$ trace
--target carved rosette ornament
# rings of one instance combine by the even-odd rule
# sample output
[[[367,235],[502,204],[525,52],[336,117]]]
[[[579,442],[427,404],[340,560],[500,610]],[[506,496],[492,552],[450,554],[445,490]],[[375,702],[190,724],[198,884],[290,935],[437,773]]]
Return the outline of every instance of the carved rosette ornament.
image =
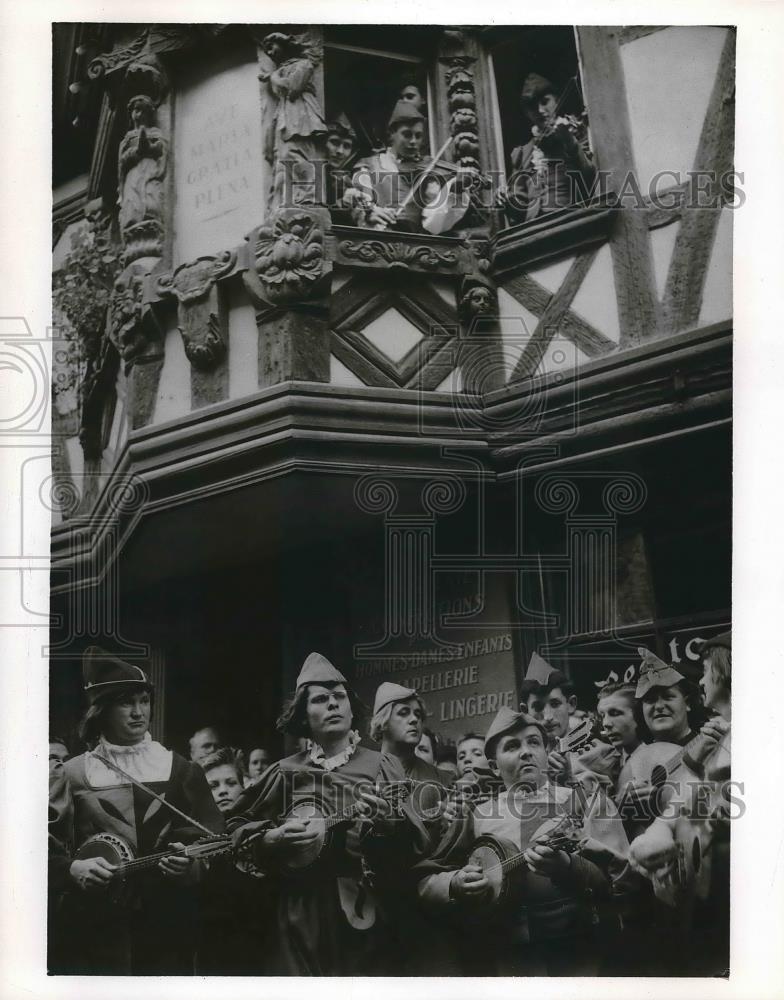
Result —
[[[177,299],[179,331],[183,339],[185,354],[192,366],[201,371],[208,371],[216,367],[226,354],[225,321],[215,282],[231,273],[236,268],[237,258],[235,251],[226,251],[220,255],[200,257],[196,261],[180,265],[172,274],[159,277],[157,281],[157,291],[161,296],[172,295]]]
[[[248,238],[251,252],[251,266],[242,274],[247,287],[254,299],[276,306],[291,304],[311,297],[325,272],[324,241],[324,221],[319,212],[305,212],[299,209],[283,209],[277,213],[272,222],[252,231]]]

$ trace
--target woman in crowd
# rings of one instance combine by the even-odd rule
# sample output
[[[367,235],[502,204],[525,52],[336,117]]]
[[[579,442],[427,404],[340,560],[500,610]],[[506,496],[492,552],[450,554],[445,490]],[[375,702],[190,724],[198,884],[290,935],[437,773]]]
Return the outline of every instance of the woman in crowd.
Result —
[[[200,865],[177,852],[197,838],[223,830],[223,821],[200,768],[152,740],[149,731],[154,689],[142,670],[93,646],[84,653],[83,672],[88,707],[79,731],[89,750],[65,762],[50,785],[50,887],[63,893],[59,929],[69,935],[50,951],[65,965],[51,972],[86,974],[191,974],[193,970],[193,943],[194,887]],[[116,865],[99,856],[75,858],[75,852],[91,853],[85,842],[96,833],[111,834],[117,844],[137,858],[171,848],[172,854],[161,858],[153,867],[123,880],[123,897],[118,899],[112,884]],[[143,789],[141,785],[165,799],[165,804]]]

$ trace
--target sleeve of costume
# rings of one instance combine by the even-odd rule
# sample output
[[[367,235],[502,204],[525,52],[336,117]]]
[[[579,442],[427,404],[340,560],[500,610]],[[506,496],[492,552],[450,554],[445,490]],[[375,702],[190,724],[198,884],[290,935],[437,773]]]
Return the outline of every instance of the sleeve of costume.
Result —
[[[363,824],[359,837],[362,853],[366,862],[376,877],[383,880],[407,878],[408,873],[416,862],[428,856],[438,842],[441,829],[442,798],[440,785],[437,790],[428,783],[414,788],[413,792],[403,801],[399,817],[385,822]],[[404,777],[403,772],[395,764],[396,758],[384,754],[379,770],[378,779],[380,784],[392,784]]]
[[[233,813],[227,821],[227,829],[234,839],[235,846],[239,846],[247,837],[261,833],[278,826],[278,820],[285,807],[285,780],[278,761],[274,762],[262,775],[256,784],[245,790],[234,805]],[[262,871],[267,869],[269,859],[258,844],[251,847],[254,862]]]
[[[60,767],[49,774],[48,839],[48,865],[50,889],[61,890],[71,887],[70,869],[73,838],[73,801],[69,782],[64,768]]]
[[[357,191],[372,202],[376,201],[373,183],[373,179],[370,167],[366,162],[360,162],[357,166],[352,178],[351,187]]]
[[[454,190],[457,178],[453,177],[439,191],[432,201],[422,209],[422,225],[424,230],[434,235],[438,235],[454,227],[463,217],[469,208],[470,202],[468,192],[459,193]]]
[[[610,892],[610,886],[608,878],[597,864],[576,854],[571,854],[568,872],[564,875],[557,878],[553,876],[552,880],[555,884],[566,885],[579,893],[591,893],[598,897],[608,896]]]
[[[424,859],[413,868],[413,875],[417,882],[418,895],[426,904],[447,905],[450,901],[450,884],[455,871],[459,870],[467,861],[474,839],[474,830],[473,815],[469,813],[452,822],[429,858]]]

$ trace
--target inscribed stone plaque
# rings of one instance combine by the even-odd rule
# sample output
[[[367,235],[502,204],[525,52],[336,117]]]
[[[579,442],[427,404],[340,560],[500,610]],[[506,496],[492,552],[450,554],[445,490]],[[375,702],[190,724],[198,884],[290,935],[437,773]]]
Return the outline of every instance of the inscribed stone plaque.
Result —
[[[257,63],[253,60],[227,68],[214,68],[209,76],[186,82],[178,89],[175,122],[175,264],[236,246],[253,227],[262,221],[265,198],[266,174],[261,145],[261,113]]]

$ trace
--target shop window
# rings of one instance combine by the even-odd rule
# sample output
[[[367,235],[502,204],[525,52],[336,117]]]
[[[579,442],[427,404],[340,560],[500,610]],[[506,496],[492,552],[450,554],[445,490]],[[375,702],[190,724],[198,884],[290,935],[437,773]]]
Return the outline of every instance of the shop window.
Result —
[[[488,32],[487,39],[495,81],[499,129],[496,137],[499,157],[506,170],[509,200],[505,214],[508,225],[544,220],[550,215],[554,220],[588,200],[595,191],[595,167],[591,148],[574,31],[570,26],[519,29],[493,29]]]

